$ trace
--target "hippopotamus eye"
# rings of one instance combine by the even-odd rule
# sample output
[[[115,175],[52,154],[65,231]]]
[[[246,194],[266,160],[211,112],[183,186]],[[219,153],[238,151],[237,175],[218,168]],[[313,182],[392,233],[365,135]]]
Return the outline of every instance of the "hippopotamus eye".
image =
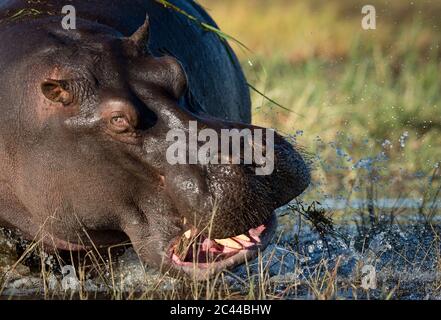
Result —
[[[128,119],[123,115],[116,115],[111,118],[111,124],[118,127],[128,127],[129,125]]]
[[[133,131],[134,127],[133,119],[127,113],[120,111],[116,112],[114,112],[110,114],[109,119],[110,130],[115,133],[124,133],[128,131]]]

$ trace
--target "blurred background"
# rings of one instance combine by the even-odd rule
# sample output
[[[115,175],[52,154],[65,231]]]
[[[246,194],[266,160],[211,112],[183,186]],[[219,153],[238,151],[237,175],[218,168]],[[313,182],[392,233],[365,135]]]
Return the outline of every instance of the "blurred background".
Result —
[[[427,184],[439,183],[437,165],[441,158],[441,79],[440,75],[441,1],[372,0],[368,2],[357,0],[271,0],[199,0],[200,4],[205,7],[218,23],[222,31],[242,42],[248,49],[230,41],[239,56],[251,85],[290,111],[286,111],[252,90],[254,123],[275,128],[294,139],[310,154],[314,164],[314,184],[307,196],[318,200],[324,197],[347,197],[348,193],[365,192],[366,181],[374,182],[375,190],[384,197],[422,198],[427,191]],[[375,6],[377,15],[377,30],[364,30],[361,25],[363,15],[360,10],[368,3]]]

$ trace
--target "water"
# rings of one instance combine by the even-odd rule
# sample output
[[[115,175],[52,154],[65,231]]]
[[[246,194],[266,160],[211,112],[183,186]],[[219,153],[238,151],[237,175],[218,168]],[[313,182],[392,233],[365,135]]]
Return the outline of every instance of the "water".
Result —
[[[383,210],[384,209],[392,209],[396,208],[405,209],[413,209],[417,210],[423,206],[423,200],[421,199],[398,199],[380,198],[382,199],[368,200],[360,199],[356,199],[348,201],[343,199],[325,199],[320,202],[323,207],[328,210],[343,210],[348,208],[353,209],[361,209],[365,208],[369,205],[373,205],[375,208]],[[441,200],[427,203],[424,204],[425,208],[441,209]]]

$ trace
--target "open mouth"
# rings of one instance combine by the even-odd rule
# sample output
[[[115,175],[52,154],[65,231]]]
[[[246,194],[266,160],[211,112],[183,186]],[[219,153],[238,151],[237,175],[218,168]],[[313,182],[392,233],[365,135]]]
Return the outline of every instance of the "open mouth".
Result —
[[[198,278],[205,278],[217,273],[225,269],[230,269],[253,259],[258,255],[259,250],[264,250],[274,234],[276,225],[276,218],[274,214],[268,222],[255,228],[249,230],[243,234],[224,239],[211,239],[194,228],[189,229],[171,242],[167,255],[173,267],[173,268],[188,274],[192,274]]]

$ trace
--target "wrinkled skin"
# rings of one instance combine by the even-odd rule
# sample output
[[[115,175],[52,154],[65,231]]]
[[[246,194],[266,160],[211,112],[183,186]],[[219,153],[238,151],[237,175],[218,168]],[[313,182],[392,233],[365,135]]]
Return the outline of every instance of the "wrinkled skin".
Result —
[[[219,130],[226,128],[251,128],[250,101],[247,85],[233,52],[212,33],[203,31],[180,15],[158,5],[153,1],[70,1],[77,8],[77,30],[62,30],[60,13],[64,1],[42,1],[31,6],[42,12],[35,16],[23,16],[13,21],[9,19],[16,11],[29,6],[26,1],[11,0],[0,3],[0,106],[2,113],[0,120],[0,224],[20,230],[29,240],[41,236],[47,249],[76,250],[110,246],[129,240],[144,262],[175,274],[190,273],[190,268],[175,265],[170,259],[170,246],[191,226],[205,231],[209,225],[210,238],[221,239],[236,236],[264,224],[268,230],[262,237],[262,247],[270,238],[274,222],[273,211],[302,193],[309,184],[309,170],[299,152],[277,134],[275,138],[275,170],[271,176],[254,175],[255,165],[169,165],[164,156],[170,144],[165,137],[170,129],[188,130],[189,120],[197,120],[199,126]],[[240,257],[219,263],[210,271],[192,269],[198,278],[211,275],[226,267],[232,267],[253,256],[255,250],[250,250]],[[215,24],[203,10],[191,1],[173,1],[203,22]],[[147,12],[151,23],[144,21]]]

